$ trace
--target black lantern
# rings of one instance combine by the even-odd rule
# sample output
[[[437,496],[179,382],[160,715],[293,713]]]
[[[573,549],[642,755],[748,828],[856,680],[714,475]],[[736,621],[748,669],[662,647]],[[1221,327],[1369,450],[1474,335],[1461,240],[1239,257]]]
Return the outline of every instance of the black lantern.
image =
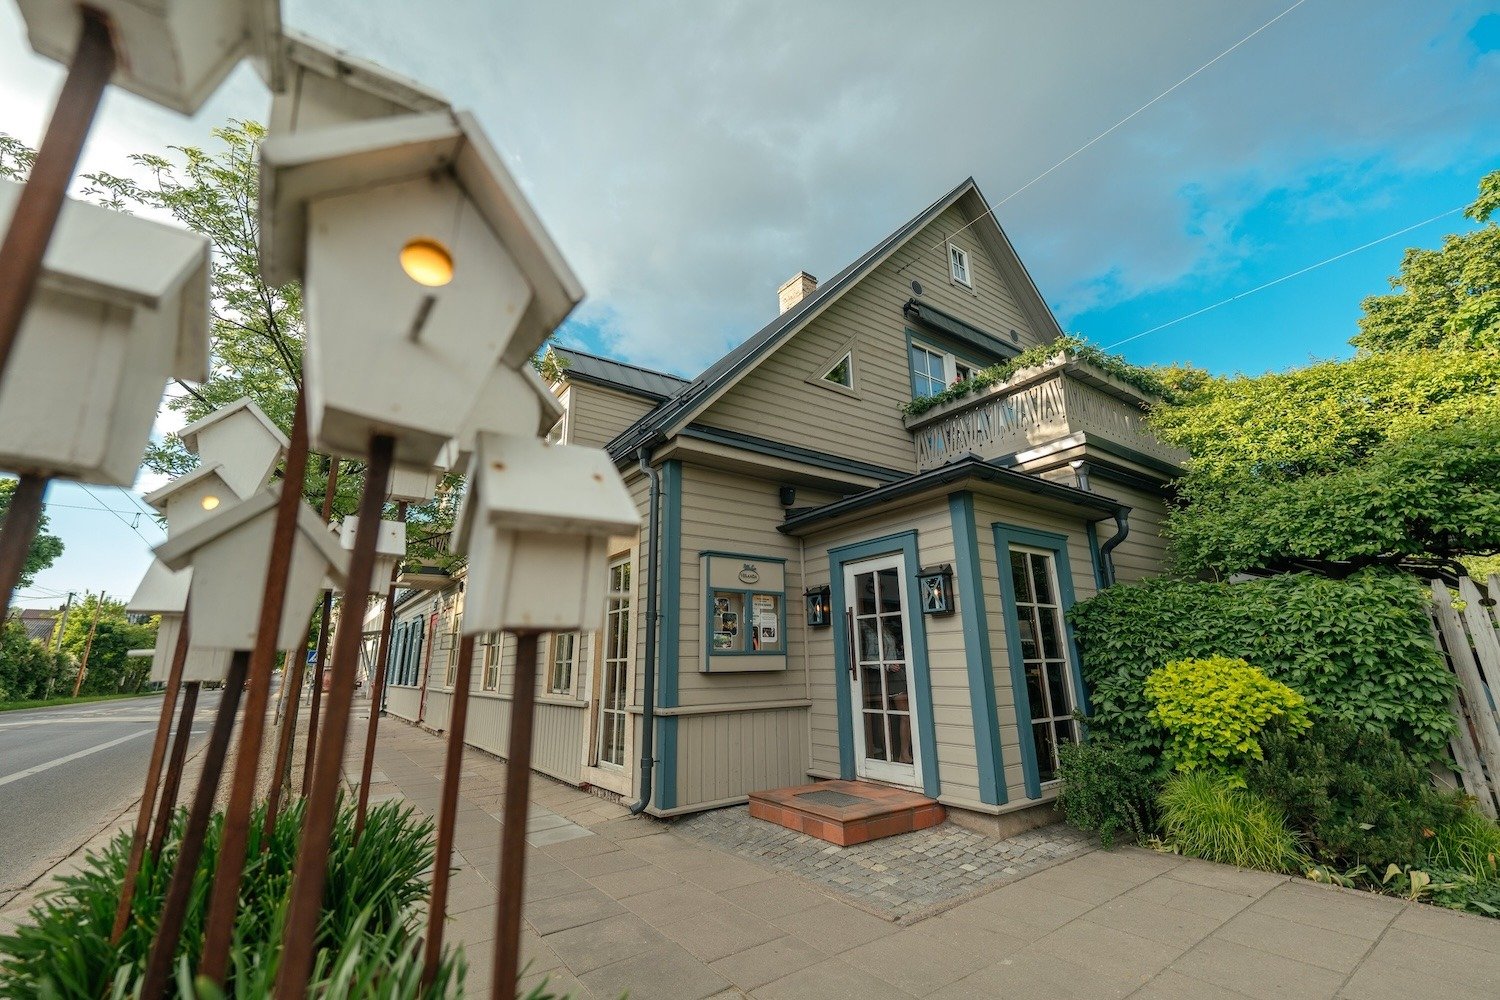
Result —
[[[807,626],[815,628],[828,628],[831,621],[831,594],[829,586],[826,585],[810,589],[805,592]]]
[[[940,566],[920,570],[917,575],[919,602],[923,615],[945,616],[953,614],[955,610],[952,567],[948,563]]]

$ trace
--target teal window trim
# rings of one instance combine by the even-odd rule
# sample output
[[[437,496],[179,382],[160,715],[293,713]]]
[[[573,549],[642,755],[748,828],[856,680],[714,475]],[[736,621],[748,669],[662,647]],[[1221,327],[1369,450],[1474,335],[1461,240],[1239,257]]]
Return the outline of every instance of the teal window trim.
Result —
[[[1051,551],[1054,556],[1060,600],[1069,653],[1076,708],[1085,715],[1089,712],[1086,690],[1082,681],[1080,660],[1068,612],[1076,602],[1067,548],[1068,536],[994,521],[993,529],[1004,613],[1019,746],[1026,792],[1030,799],[1040,799],[1041,789],[1036,750],[1033,738],[1014,587],[1009,568],[1009,550],[1012,544]]]
[[[661,608],[657,649],[657,703],[660,708],[677,708],[679,695],[679,661],[682,591],[681,580],[682,558],[682,464],[679,459],[664,462],[661,470],[660,527],[662,534],[659,556],[661,562],[658,592]],[[658,716],[656,723],[655,801],[658,809],[667,810],[677,807],[678,716]]]
[[[981,801],[987,804],[1005,804],[1008,800],[989,638],[984,580],[979,553],[973,494],[964,490],[949,496],[949,506],[954,542],[959,611],[962,621]]]
[[[764,556],[741,552],[718,550],[699,550],[698,555],[700,560],[706,557],[713,557],[739,559],[752,562],[786,564],[787,558]]]
[[[916,594],[916,574],[919,569],[917,531],[910,530],[866,541],[828,549],[833,626],[834,666],[838,678],[835,687],[839,723],[840,773],[845,780],[855,778],[852,702],[847,673],[849,645],[844,613],[846,602],[843,580],[843,564],[900,552],[904,558],[908,595]],[[936,798],[940,792],[940,784],[927,649],[925,618],[916,607],[908,607],[913,692],[922,754],[922,784],[925,795]]]

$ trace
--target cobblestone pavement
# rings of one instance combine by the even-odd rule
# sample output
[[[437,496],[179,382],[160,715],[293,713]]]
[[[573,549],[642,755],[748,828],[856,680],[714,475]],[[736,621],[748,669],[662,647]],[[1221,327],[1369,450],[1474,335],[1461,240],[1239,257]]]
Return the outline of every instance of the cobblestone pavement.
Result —
[[[924,914],[971,896],[987,887],[1022,877],[1062,859],[1091,851],[1098,845],[1094,839],[1060,823],[1005,840],[996,840],[949,823],[925,830],[844,848],[750,817],[745,806],[699,814],[676,822],[672,830],[692,839],[816,882],[843,895],[862,908],[892,920]]]

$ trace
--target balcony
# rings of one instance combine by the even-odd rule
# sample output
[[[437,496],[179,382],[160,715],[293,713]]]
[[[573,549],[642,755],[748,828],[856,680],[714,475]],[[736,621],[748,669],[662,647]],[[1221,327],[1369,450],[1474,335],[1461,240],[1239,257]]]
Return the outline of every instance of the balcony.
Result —
[[[918,471],[927,471],[971,454],[984,458],[1009,460],[1047,444],[1071,438],[1078,444],[1113,445],[1112,451],[1141,456],[1155,464],[1179,469],[1188,457],[1186,451],[1161,443],[1146,426],[1146,411],[1153,397],[1088,363],[1064,353],[1046,363],[1016,372],[1009,379],[903,420],[914,439]]]

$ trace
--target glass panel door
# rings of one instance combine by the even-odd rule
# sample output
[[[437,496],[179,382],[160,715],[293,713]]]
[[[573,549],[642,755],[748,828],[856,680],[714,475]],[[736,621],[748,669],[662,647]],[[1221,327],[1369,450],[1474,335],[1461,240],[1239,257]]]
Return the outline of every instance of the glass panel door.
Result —
[[[604,652],[602,664],[602,684],[598,708],[598,761],[601,766],[623,767],[625,759],[625,740],[627,720],[627,693],[632,661],[630,600],[631,562],[627,559],[611,564],[609,571],[609,591],[604,632]]]
[[[854,709],[854,736],[856,769],[859,776],[910,786],[917,786],[918,743],[911,697],[911,660],[908,645],[908,602],[904,558],[896,555],[845,566],[846,611],[849,661],[846,665]]]
[[[1040,781],[1055,781],[1058,770],[1058,746],[1077,741],[1076,724],[1073,719],[1072,667],[1069,660],[1061,600],[1056,582],[1055,558],[1051,552],[1012,546],[1009,555],[1021,649]]]

